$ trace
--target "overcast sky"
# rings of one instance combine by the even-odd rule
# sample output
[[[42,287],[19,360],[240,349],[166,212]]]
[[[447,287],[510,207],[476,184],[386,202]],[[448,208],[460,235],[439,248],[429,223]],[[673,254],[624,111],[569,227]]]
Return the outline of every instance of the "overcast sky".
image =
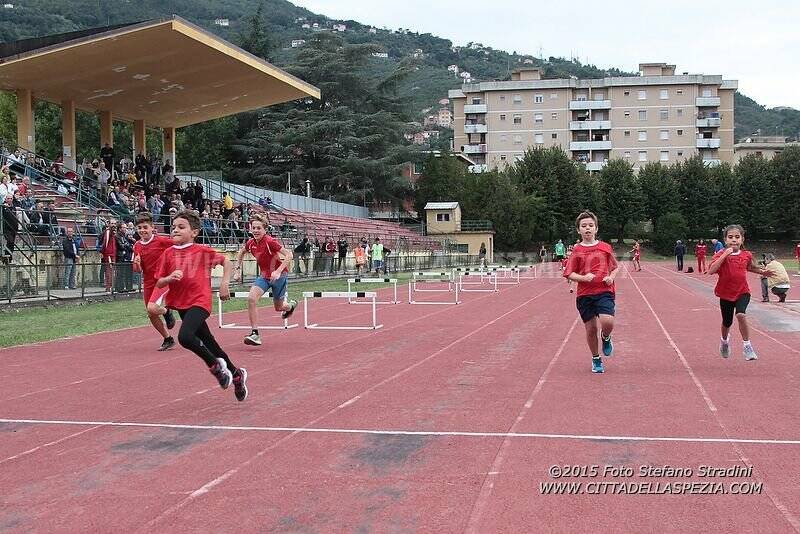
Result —
[[[800,2],[767,0],[754,1],[682,0],[632,2],[620,0],[584,1],[460,0],[292,0],[295,4],[335,19],[350,19],[365,24],[396,29],[400,27],[449,39],[458,46],[473,41],[498,49],[543,56],[575,57],[603,68],[616,67],[628,71],[637,71],[639,62],[666,62],[677,66],[676,72],[720,74],[726,79],[738,80],[739,91],[768,107],[790,106],[800,110]]]

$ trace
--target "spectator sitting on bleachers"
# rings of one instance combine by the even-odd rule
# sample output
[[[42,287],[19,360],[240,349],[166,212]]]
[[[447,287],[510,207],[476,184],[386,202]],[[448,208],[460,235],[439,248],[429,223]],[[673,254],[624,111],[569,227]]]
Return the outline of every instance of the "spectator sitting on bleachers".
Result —
[[[36,202],[32,188],[28,188],[25,194],[21,198],[21,203],[22,207],[25,211],[29,212],[35,208]],[[20,189],[21,194],[22,189]]]
[[[8,195],[13,195],[15,191],[19,188],[14,184],[9,175],[3,175],[0,178],[0,198],[4,198]]]
[[[49,200],[45,205],[44,212],[46,216],[48,227],[48,232],[52,239],[54,239],[61,234],[60,233],[59,223],[54,210],[55,204],[53,200]]]
[[[24,176],[21,183],[19,185],[19,191],[24,198],[30,190],[32,194],[32,188],[30,182],[30,177]]]
[[[44,210],[42,201],[36,201],[34,210],[29,211],[28,215],[29,223],[29,231],[36,235],[49,235],[49,214]]]
[[[180,197],[180,196],[177,192],[172,194],[172,201],[171,203],[173,207],[175,207],[178,212],[184,211],[186,208]]]
[[[215,219],[210,216],[207,212],[203,212],[202,217],[202,232],[205,243],[208,243],[215,239],[219,234],[219,228]]]

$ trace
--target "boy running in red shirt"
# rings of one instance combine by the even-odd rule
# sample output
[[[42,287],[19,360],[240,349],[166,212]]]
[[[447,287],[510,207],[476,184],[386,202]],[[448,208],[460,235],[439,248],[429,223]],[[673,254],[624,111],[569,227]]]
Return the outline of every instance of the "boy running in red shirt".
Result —
[[[720,348],[720,355],[724,358],[728,358],[730,354],[730,345],[729,334],[735,312],[743,342],[743,349],[745,360],[757,360],[757,355],[749,339],[749,328],[746,316],[746,309],[750,300],[750,293],[747,277],[748,271],[760,274],[767,277],[773,275],[772,271],[758,267],[751,253],[742,249],[744,241],[744,231],[741,225],[728,225],[723,232],[726,248],[714,255],[708,270],[708,274],[718,273],[719,278],[715,287],[715,295],[719,297],[722,320]]]
[[[577,230],[582,239],[574,248],[563,275],[569,279],[578,282],[576,305],[585,326],[587,343],[592,354],[592,373],[603,373],[604,369],[598,346],[598,329],[601,336],[603,355],[610,357],[613,351],[611,336],[614,326],[615,302],[615,290],[614,281],[619,269],[612,247],[607,243],[596,240],[598,225],[597,217],[592,212],[584,211],[576,219]]]
[[[695,248],[695,253],[697,261],[697,270],[698,274],[707,274],[706,261],[707,247],[702,239],[701,239]]]
[[[254,215],[250,221],[250,229],[253,236],[238,253],[234,280],[240,280],[242,275],[242,264],[245,253],[249,252],[256,258],[260,273],[250,290],[248,298],[248,312],[252,330],[250,335],[245,337],[244,343],[248,345],[261,345],[261,339],[258,330],[258,313],[257,304],[262,295],[271,288],[273,297],[274,309],[282,313],[282,318],[286,319],[292,315],[297,305],[295,300],[286,301],[288,278],[288,267],[293,257],[292,251],[283,247],[281,243],[267,234],[265,219],[259,215]]]
[[[181,211],[174,217],[172,233],[173,246],[165,250],[157,273],[156,288],[147,309],[152,313],[161,312],[163,300],[166,307],[177,310],[182,320],[178,338],[180,344],[200,357],[204,361],[223,389],[227,389],[233,381],[236,399],[243,402],[249,393],[246,384],[247,374],[246,368],[237,368],[219,345],[209,329],[206,320],[211,314],[211,293],[210,272],[215,265],[223,265],[223,275],[219,291],[219,299],[226,300],[230,297],[229,282],[231,271],[231,263],[226,257],[207,246],[193,243],[201,229],[200,217],[193,211]]]
[[[137,231],[140,238],[133,246],[133,271],[142,273],[142,281],[144,296],[146,310],[156,284],[155,275],[160,263],[163,252],[172,246],[172,239],[168,237],[155,235],[152,216],[148,213],[141,213],[136,216]],[[159,351],[169,350],[175,345],[175,341],[168,331],[175,327],[175,318],[170,310],[156,314],[148,312],[150,322],[162,337],[163,341]],[[161,319],[161,313],[165,314],[163,323]]]

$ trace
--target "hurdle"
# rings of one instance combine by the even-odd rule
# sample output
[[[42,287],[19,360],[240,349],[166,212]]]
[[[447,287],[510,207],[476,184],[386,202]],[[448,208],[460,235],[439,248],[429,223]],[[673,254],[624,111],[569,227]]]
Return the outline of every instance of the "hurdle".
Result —
[[[217,292],[218,302],[218,327],[224,329],[244,329],[249,330],[253,327],[249,324],[245,325],[236,323],[225,323],[223,315],[223,301],[219,298],[219,294]],[[260,325],[256,327],[258,329],[286,330],[300,326],[297,323],[289,324],[288,319],[283,319],[283,325],[270,325],[264,326]],[[231,293],[231,298],[249,298],[249,292],[240,291]],[[272,298],[272,293],[271,290],[262,294],[262,298]],[[287,293],[287,300],[288,298],[288,291]]]
[[[458,281],[454,280],[453,272],[413,272],[408,285],[408,304],[415,304],[442,305],[453,304],[459,304],[459,286]],[[454,292],[455,294],[453,301],[415,301],[413,297],[414,292]],[[431,282],[447,282],[449,288],[445,289],[426,289],[417,287],[417,283],[429,283]]]
[[[458,283],[462,292],[498,292],[498,278],[496,273],[492,271],[487,272],[479,271],[473,271],[458,273]],[[469,278],[471,277],[480,277],[480,281],[465,283],[465,278]],[[485,278],[488,278],[490,285],[487,289],[483,287]],[[471,289],[464,286],[481,286],[481,288]]]
[[[303,292],[304,306],[304,327],[307,329],[348,330],[374,330],[382,328],[383,324],[377,324],[377,305],[375,292],[319,292],[311,291],[309,292]],[[371,299],[372,309],[372,325],[336,326],[323,326],[316,323],[309,323],[308,312],[309,307],[308,302],[308,298],[345,298],[349,301],[354,298],[366,298]]]
[[[499,279],[496,283],[500,285],[520,285],[520,272],[519,268],[515,267],[501,267],[493,270]],[[503,276],[499,276],[502,272]]]
[[[347,280],[347,291],[352,293],[352,285],[362,283],[389,283],[393,284],[393,294],[394,292],[393,300],[389,301],[376,301],[376,304],[399,304],[400,302],[397,295],[397,286],[398,280],[393,278],[353,278]],[[347,299],[350,304],[370,304],[370,302],[360,301],[351,299]]]

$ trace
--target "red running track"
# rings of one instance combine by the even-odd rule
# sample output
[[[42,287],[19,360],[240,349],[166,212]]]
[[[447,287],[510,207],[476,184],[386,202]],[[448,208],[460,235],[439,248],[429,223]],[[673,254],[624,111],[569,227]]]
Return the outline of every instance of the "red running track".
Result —
[[[249,368],[251,398],[238,404],[230,391],[221,391],[196,357],[181,349],[159,354],[157,336],[147,327],[2,350],[0,355],[13,376],[0,395],[0,532],[364,531],[511,532],[534,531],[800,531],[800,467],[800,390],[798,380],[800,313],[774,304],[752,303],[750,313],[759,361],[744,362],[736,333],[733,356],[725,361],[717,355],[719,314],[712,290],[713,278],[673,272],[663,265],[646,264],[644,272],[620,274],[615,349],[604,375],[593,375],[574,300],[562,279],[528,280],[495,293],[465,293],[459,306],[380,306],[378,331],[268,331],[260,349],[241,345],[242,330],[213,330],[236,363]],[[370,321],[370,307],[314,300],[315,322]],[[642,465],[693,469],[691,476],[638,476]],[[736,478],[698,476],[701,466],[753,468]],[[583,466],[582,476],[554,479],[553,466]],[[542,494],[552,482],[579,484],[559,488],[576,494]],[[663,494],[680,483],[685,492],[726,491],[716,494]],[[614,494],[637,490],[660,494]]]

